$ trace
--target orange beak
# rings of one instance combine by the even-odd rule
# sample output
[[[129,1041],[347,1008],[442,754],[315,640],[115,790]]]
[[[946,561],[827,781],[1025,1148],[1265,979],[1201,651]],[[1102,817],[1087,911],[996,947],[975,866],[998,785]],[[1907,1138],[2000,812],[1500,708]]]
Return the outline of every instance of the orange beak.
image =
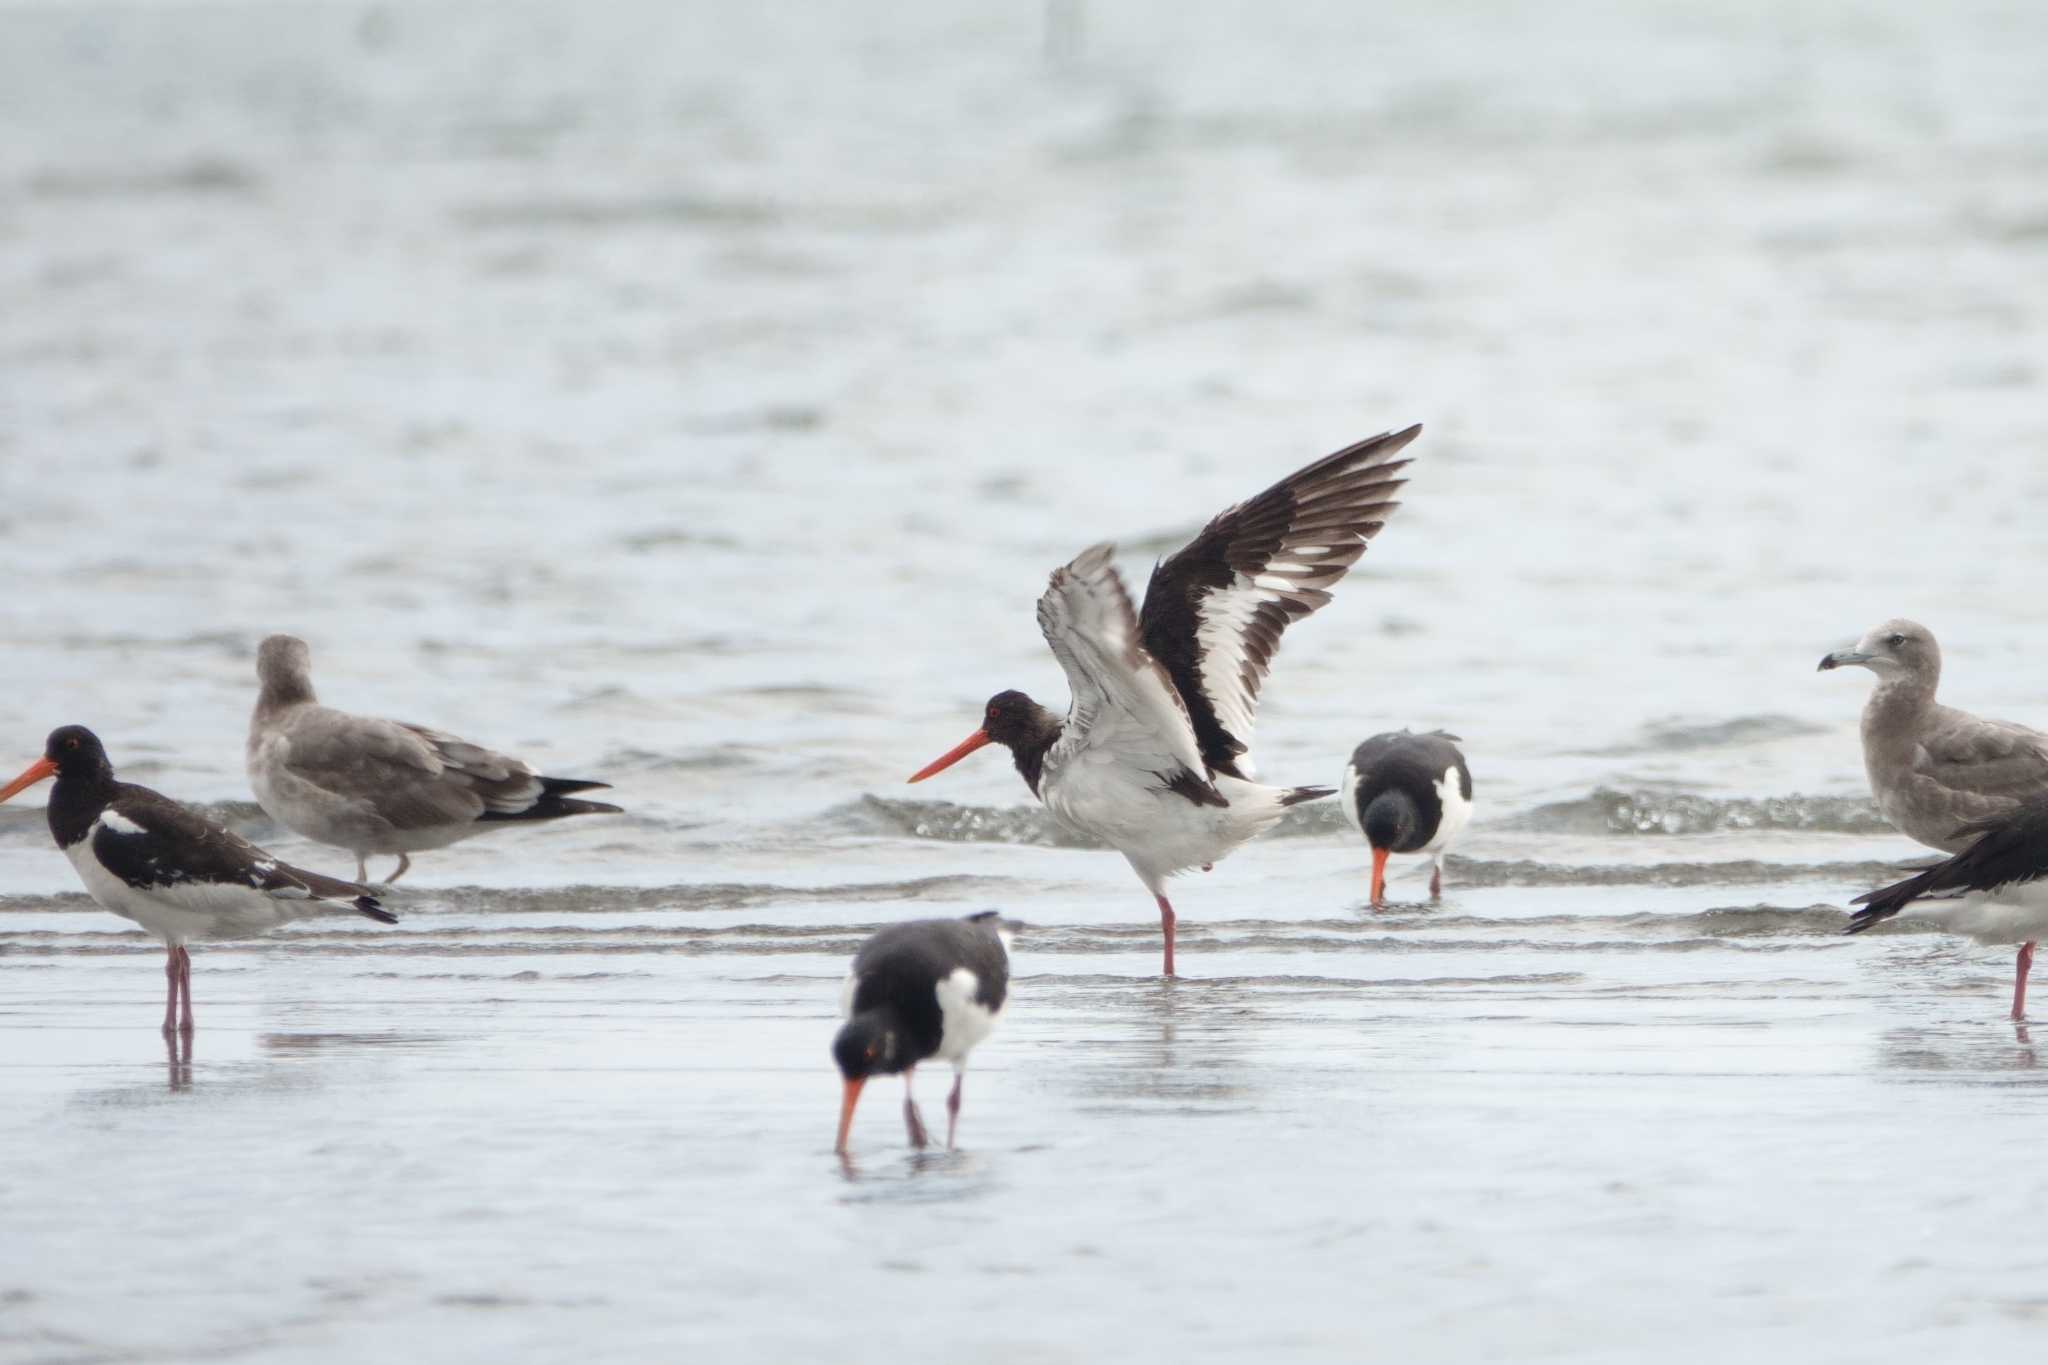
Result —
[[[0,791],[0,802],[4,802],[29,787],[54,775],[57,771],[57,765],[46,757],[38,760],[32,764],[12,782]]]
[[[1387,849],[1373,848],[1373,864],[1371,880],[1371,902],[1376,908],[1385,904],[1385,870],[1389,854]]]
[[[957,746],[919,771],[908,779],[909,783],[917,783],[944,770],[978,749],[990,743],[990,738],[985,730],[978,729]]]
[[[842,1156],[847,1153],[849,1132],[859,1097],[866,1082],[866,1077],[845,1080],[841,1114],[839,1122],[835,1152]]]

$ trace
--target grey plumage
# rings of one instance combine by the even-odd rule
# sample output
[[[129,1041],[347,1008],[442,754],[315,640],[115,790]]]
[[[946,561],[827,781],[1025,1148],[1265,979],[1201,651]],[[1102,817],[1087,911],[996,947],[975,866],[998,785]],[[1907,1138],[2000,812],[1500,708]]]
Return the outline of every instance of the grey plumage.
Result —
[[[262,690],[252,716],[247,757],[249,775],[260,804],[270,816],[303,836],[355,852],[360,880],[368,854],[397,854],[401,861],[393,881],[409,867],[408,855],[486,833],[501,822],[547,820],[578,814],[618,812],[616,805],[569,798],[566,793],[605,787],[601,782],[543,777],[522,761],[429,727],[345,712],[318,704],[310,679],[310,653],[303,641],[281,634],[264,640],[257,659]]]
[[[2015,723],[1984,719],[1935,700],[1942,667],[1939,646],[1926,626],[1899,618],[1872,629],[1855,647],[1824,656],[1821,670],[1860,665],[1879,678],[1862,715],[1864,759],[1875,800],[1885,818],[1914,840],[1954,854],[1973,843],[1983,822],[2007,816],[2032,799],[2048,794],[2048,734]]]

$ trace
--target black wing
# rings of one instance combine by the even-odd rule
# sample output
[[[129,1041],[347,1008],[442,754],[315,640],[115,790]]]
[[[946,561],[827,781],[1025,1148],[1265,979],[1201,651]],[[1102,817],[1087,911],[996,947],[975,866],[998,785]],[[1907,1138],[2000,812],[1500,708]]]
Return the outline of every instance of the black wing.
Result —
[[[2003,887],[2048,878],[2048,798],[2036,798],[2011,816],[1969,825],[1958,833],[1978,836],[1968,849],[1905,880],[1858,897],[1853,903],[1867,907],[1853,915],[1845,933],[1859,933],[1897,914],[1916,900],[1933,896],[1995,891]]]
[[[1250,749],[1259,692],[1285,627],[1330,601],[1329,589],[1345,575],[1398,504],[1392,498],[1405,481],[1395,476],[1409,461],[1393,458],[1420,434],[1421,426],[1381,435],[1325,457],[1214,518],[1192,542],[1154,568],[1140,617],[1144,648],[1164,666],[1188,710],[1204,760],[1211,771],[1250,779],[1249,765],[1237,762]]]
[[[385,923],[397,922],[365,887],[291,866],[193,810],[150,789],[123,783],[102,814],[93,845],[94,855],[109,872],[137,889],[209,884],[243,886],[280,899],[330,900],[350,905],[359,912]]]

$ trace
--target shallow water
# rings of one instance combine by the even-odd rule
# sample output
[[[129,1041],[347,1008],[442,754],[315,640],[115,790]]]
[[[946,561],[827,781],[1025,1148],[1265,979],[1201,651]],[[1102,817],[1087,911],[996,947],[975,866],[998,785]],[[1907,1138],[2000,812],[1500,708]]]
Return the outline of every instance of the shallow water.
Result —
[[[1018,1361],[1177,1357],[1718,1359],[1748,1348],[1824,1361],[2012,1352],[2048,1321],[2037,1045],[2004,1017],[2010,955],[1903,929],[1842,938],[1845,902],[1921,852],[1883,829],[1864,793],[1854,731],[1861,675],[1813,676],[1819,654],[1891,613],[1920,616],[1946,641],[1952,701],[2040,724],[2038,524],[2048,507],[2048,110],[2036,90],[2048,19],[2022,6],[1511,7],[1097,4],[1049,53],[1040,8],[897,7],[138,5],[0,7],[0,552],[9,593],[0,739],[24,765],[56,723],[91,723],[129,777],[203,803],[285,856],[345,870],[255,811],[240,766],[255,641],[280,628],[308,637],[325,699],[445,726],[615,786],[628,816],[497,835],[419,858],[388,930],[348,916],[195,952],[195,1055],[165,1055],[159,948],[85,900],[30,804],[0,812],[0,1360],[737,1357],[878,1360],[919,1348]],[[1180,886],[1184,981],[1157,980],[1157,921],[1122,861],[1058,830],[993,754],[912,790],[902,777],[958,739],[999,687],[1065,695],[1031,620],[1046,570],[1096,539],[1118,539],[1133,578],[1213,511],[1351,438],[1423,420],[1408,503],[1325,612],[1291,632],[1261,710],[1260,764],[1276,781],[1332,783],[1359,738],[1404,723],[1465,737],[1482,805],[1442,905],[1365,909],[1362,849],[1322,807]],[[994,906],[1024,921],[1011,1015],[974,1060],[957,1154],[910,1154],[891,1082],[870,1088],[847,1172],[829,1154],[837,1088],[825,1051],[847,956],[875,925]]]

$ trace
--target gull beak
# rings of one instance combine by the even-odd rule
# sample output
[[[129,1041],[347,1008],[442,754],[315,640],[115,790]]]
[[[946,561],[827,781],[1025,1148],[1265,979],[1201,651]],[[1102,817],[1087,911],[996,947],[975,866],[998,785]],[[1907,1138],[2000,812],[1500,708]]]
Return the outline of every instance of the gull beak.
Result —
[[[985,730],[978,729],[958,745],[907,779],[909,783],[916,783],[924,780],[951,766],[978,749],[990,743],[990,738]]]
[[[0,802],[4,802],[29,787],[54,775],[57,770],[56,764],[45,756],[32,764],[3,789],[0,789]]]
[[[845,1079],[844,1092],[835,1148],[835,1153],[844,1156],[848,1150],[847,1140],[858,1100],[866,1081],[865,1077]]]
[[[1852,649],[1833,652],[1824,656],[1820,662],[1817,671],[1828,671],[1847,666],[1868,664],[1873,658],[1872,654]]]

